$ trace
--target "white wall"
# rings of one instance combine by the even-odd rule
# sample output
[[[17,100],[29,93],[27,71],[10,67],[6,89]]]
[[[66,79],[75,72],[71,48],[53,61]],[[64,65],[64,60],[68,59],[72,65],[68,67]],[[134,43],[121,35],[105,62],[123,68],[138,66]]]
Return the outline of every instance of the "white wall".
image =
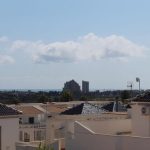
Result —
[[[24,142],[24,134],[27,133],[30,135],[30,141],[28,142],[32,142],[35,141],[35,137],[36,139],[35,135],[36,137],[35,132],[39,131],[43,132],[40,134],[44,134],[44,138],[43,136],[44,139],[41,140],[45,140],[45,135],[46,130],[44,126],[44,128],[37,128],[35,127],[34,129],[34,125],[20,125],[21,127],[19,130],[19,132],[22,131],[22,139]]]
[[[140,105],[138,104],[134,104],[132,107],[132,120],[131,118],[132,122],[132,131],[133,135],[137,136],[150,137],[150,115],[143,115],[141,111],[142,107],[146,106],[146,103],[145,105],[141,104]]]
[[[118,136],[99,134],[94,134],[85,128],[78,124],[75,124],[75,134],[73,138],[71,140],[70,136],[66,141],[66,150],[135,150],[149,150],[150,146],[150,138],[146,138],[127,136]]]
[[[2,150],[13,150],[17,149],[15,147],[15,143],[18,142],[19,138],[19,119],[17,118],[3,118],[5,119],[0,118],[0,122],[1,130],[2,133],[1,134],[2,141],[1,142],[2,146]]]
[[[65,126],[63,121],[53,120],[49,120],[48,122],[47,120],[46,129],[46,140],[47,144],[53,143],[55,140],[55,130],[56,130],[64,126]]]
[[[98,121],[80,121],[83,125],[91,129],[96,133],[109,134],[117,134],[119,132],[127,132],[131,131],[131,119],[119,119],[121,120],[117,119],[116,120],[114,119],[110,120]]]
[[[29,119],[30,117],[34,117],[34,123],[36,124],[37,123],[44,122],[45,121],[44,114],[40,114],[36,115],[24,115],[20,118],[22,118],[22,123],[25,124],[29,124]]]

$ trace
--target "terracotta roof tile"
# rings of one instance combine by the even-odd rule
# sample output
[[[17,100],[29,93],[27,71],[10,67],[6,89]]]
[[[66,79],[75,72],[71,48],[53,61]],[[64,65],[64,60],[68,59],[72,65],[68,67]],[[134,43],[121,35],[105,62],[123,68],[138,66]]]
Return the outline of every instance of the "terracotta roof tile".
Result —
[[[68,105],[60,105],[50,104],[52,103],[49,104],[41,105],[42,108],[46,110],[50,113],[60,113],[68,109],[67,106]]]
[[[36,108],[32,106],[16,106],[16,109],[22,112],[22,114],[27,115],[36,115],[44,113],[43,112]]]

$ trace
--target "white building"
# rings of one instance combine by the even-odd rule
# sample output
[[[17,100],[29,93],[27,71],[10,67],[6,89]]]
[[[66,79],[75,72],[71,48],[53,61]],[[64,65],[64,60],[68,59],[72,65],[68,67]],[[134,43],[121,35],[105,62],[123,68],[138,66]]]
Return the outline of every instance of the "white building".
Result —
[[[131,119],[130,118],[122,119],[118,119],[106,117],[106,119],[105,120],[97,121],[79,121],[75,122],[74,130],[73,134],[68,133],[66,137],[66,150],[101,150],[99,149],[106,150],[134,150],[132,149],[141,150],[149,150],[150,146],[150,106],[149,102],[134,102],[132,104]]]
[[[32,103],[30,104],[21,104],[16,106],[12,106],[14,107],[18,110],[22,112],[22,115],[20,116],[19,125],[19,142],[17,142],[17,150],[32,149],[36,149],[39,145],[41,143],[45,143],[46,141],[46,134],[50,135],[47,132],[47,127],[49,126],[46,126],[47,116],[51,116],[58,115],[58,114],[66,109],[65,105],[60,105],[49,103],[45,104],[37,103]],[[51,143],[49,142],[48,142],[47,145]],[[56,146],[54,145],[54,147],[58,147]]]
[[[106,113],[104,114],[99,114],[97,115],[93,114],[83,115],[85,114],[79,115],[59,115],[52,117],[50,117],[47,121],[47,142],[49,143],[53,143],[58,142],[59,144],[59,149],[66,148],[68,147],[68,143],[70,143],[70,135],[72,138],[75,134],[74,125],[75,121],[81,122],[85,124],[85,125],[89,124],[94,127],[97,122],[97,127],[96,132],[99,128],[99,125],[102,131],[103,129],[103,132],[107,131],[108,127],[110,127],[110,126],[112,122],[114,123],[114,127],[110,128],[109,131],[115,133],[117,126],[119,129],[119,124],[120,126],[120,132],[124,128],[123,132],[124,131],[126,132],[131,130],[130,118],[129,120],[128,117],[127,113],[116,114]],[[106,126],[106,120],[110,120],[107,124]],[[72,147],[69,147],[68,150],[72,149]]]
[[[19,125],[19,138],[20,142],[29,142],[40,141],[45,140],[45,134],[46,126],[45,117],[45,113],[41,110],[37,108],[35,107],[37,106],[27,105],[20,105],[16,107],[16,108],[22,112],[22,115],[20,116]]]
[[[19,117],[18,115],[22,114],[16,110],[9,107],[5,105],[1,104],[0,105],[0,150],[16,150],[16,142],[20,141],[19,140]]]

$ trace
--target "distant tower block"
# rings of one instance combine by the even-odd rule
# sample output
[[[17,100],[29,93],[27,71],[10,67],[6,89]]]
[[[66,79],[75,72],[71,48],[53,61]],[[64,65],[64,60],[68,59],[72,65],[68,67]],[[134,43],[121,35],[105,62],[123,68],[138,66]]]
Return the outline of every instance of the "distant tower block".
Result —
[[[84,93],[88,93],[89,91],[89,82],[87,81],[82,81],[82,92]]]
[[[63,92],[64,91],[68,91],[72,93],[79,93],[80,91],[80,87],[78,83],[76,81],[72,80],[67,82],[64,84]]]

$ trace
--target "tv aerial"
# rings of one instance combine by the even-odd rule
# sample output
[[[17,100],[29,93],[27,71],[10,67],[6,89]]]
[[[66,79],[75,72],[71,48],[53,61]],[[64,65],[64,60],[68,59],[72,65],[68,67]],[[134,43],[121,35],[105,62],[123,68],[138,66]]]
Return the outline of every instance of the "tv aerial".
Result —
[[[127,87],[130,88],[131,93],[131,97],[133,97],[133,91],[132,93],[133,87],[133,82],[132,81],[128,81],[127,83]]]
[[[127,87],[131,89],[132,91],[133,87],[133,82],[132,81],[128,81],[127,83]]]

